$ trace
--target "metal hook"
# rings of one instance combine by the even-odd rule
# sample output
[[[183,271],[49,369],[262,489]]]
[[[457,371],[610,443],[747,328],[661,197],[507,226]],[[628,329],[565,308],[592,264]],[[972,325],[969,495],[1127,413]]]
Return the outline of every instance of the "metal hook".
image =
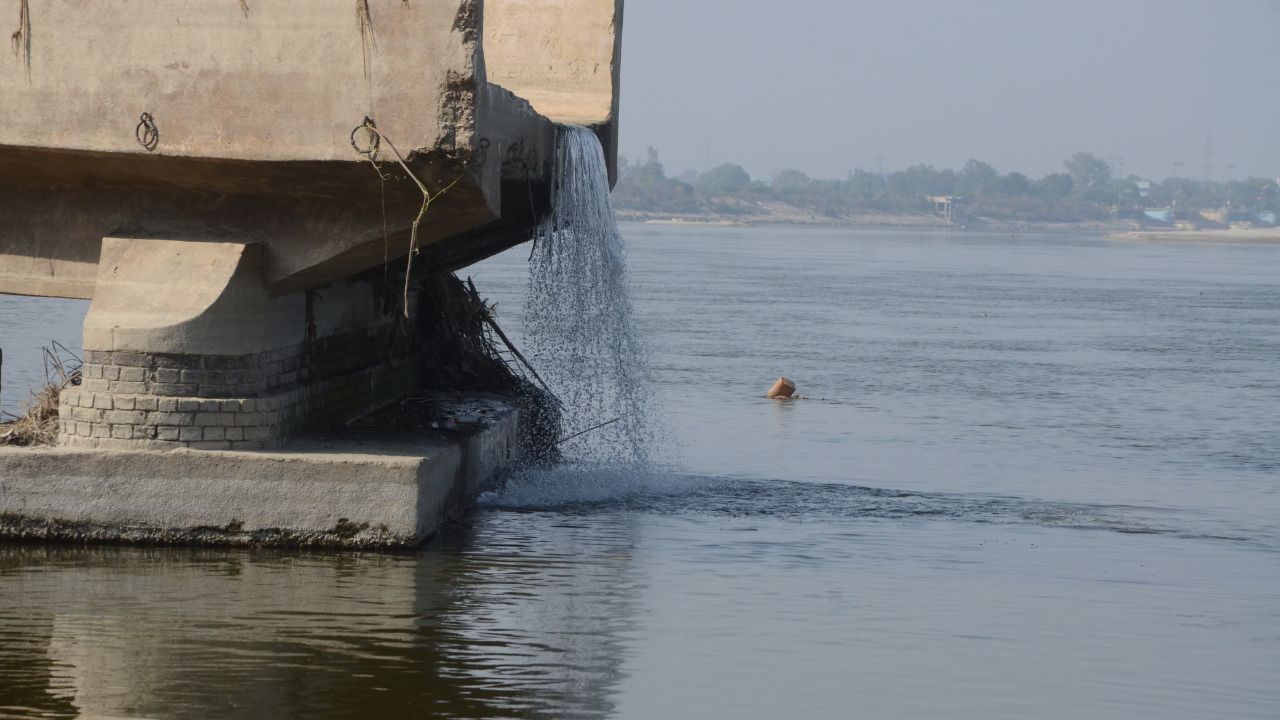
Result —
[[[140,116],[139,122],[135,128],[135,138],[140,145],[149,152],[154,151],[158,146],[160,134],[153,117],[149,112],[143,112]]]
[[[360,125],[356,126],[352,131],[350,135],[350,144],[357,153],[370,159],[376,159],[380,145],[380,135],[376,130],[376,122],[371,118],[366,116]],[[368,148],[362,148],[357,139],[357,134],[362,130],[370,130],[364,134],[368,139]]]

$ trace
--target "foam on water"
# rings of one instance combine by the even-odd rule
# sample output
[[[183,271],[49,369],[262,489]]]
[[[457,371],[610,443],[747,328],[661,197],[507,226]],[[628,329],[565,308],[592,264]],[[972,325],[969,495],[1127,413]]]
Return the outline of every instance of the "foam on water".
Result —
[[[977,494],[930,493],[842,484],[702,476],[663,471],[632,472],[626,467],[565,466],[516,472],[504,489],[480,496],[479,507],[500,510],[570,514],[616,511],[636,514],[825,524],[882,520],[933,520],[989,525],[1015,525],[1228,541],[1275,551],[1277,536],[1264,527],[1241,528],[1229,519],[1202,516],[1167,507],[1051,502],[1030,498]]]
[[[566,437],[618,417],[618,421],[562,444],[561,449],[570,460],[643,466],[649,462],[654,439],[654,397],[649,388],[646,351],[636,331],[625,268],[626,249],[610,203],[607,165],[597,136],[585,127],[563,126],[559,127],[551,213],[536,231],[531,261],[525,325],[525,340],[530,358],[561,401]]]
[[[563,465],[550,468],[524,468],[514,473],[500,490],[482,494],[477,501],[481,507],[511,510],[564,510],[579,506],[611,506],[623,509],[647,506],[657,497],[679,503],[680,499],[715,484],[715,479],[655,471],[650,466],[601,463]]]

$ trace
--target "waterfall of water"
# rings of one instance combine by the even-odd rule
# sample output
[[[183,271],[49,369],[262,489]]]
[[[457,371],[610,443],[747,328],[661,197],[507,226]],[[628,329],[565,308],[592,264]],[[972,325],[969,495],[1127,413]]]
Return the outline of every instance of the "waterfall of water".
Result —
[[[537,230],[532,256],[525,325],[529,354],[561,401],[566,435],[618,418],[616,423],[591,431],[560,446],[568,460],[646,465],[653,442],[653,396],[648,386],[646,353],[635,327],[625,271],[625,246],[611,207],[606,163],[599,140],[591,130],[575,126],[559,127],[551,212]]]

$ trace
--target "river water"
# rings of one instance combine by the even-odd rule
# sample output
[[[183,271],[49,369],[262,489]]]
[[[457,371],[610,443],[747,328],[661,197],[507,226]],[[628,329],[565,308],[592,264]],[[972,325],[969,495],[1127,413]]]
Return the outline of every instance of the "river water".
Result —
[[[1280,718],[1280,246],[1113,243],[1093,238],[806,229],[626,225],[633,296],[661,397],[666,438],[654,476],[567,469],[522,479],[485,500],[469,521],[415,553],[393,554],[0,545],[0,716],[206,718],[450,717],[1001,718]],[[84,303],[0,298],[6,408],[19,399],[16,383],[42,374],[32,348],[50,338],[76,341]],[[527,280],[527,247],[468,270],[517,335]],[[795,379],[805,399],[783,403],[760,398],[780,373]]]

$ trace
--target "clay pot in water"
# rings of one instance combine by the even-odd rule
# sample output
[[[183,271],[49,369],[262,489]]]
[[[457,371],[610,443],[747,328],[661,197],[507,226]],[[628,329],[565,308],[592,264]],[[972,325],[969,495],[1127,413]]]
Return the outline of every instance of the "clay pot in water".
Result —
[[[769,399],[788,399],[792,397],[796,390],[796,386],[794,382],[785,377],[779,377],[771,387],[765,396]]]

